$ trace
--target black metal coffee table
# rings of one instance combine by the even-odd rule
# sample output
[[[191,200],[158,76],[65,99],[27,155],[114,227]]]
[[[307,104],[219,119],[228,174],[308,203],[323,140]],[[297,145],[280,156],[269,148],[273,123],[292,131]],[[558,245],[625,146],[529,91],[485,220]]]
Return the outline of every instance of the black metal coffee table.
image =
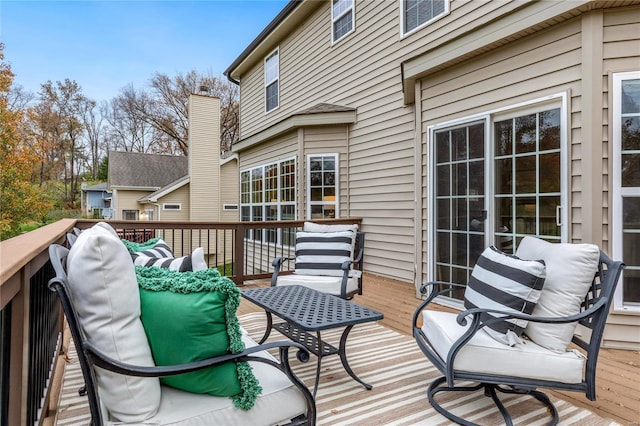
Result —
[[[243,297],[264,309],[267,316],[267,327],[264,335],[259,343],[266,341],[272,329],[275,329],[292,340],[303,345],[318,358],[313,396],[317,393],[322,358],[329,355],[338,354],[347,373],[355,380],[360,383],[369,391],[373,387],[359,379],[348,364],[346,353],[346,343],[348,335],[354,325],[383,319],[383,314],[374,310],[364,307],[343,299],[302,286],[292,286],[280,286],[245,290],[241,292]],[[320,331],[346,327],[342,334],[338,348],[322,341]],[[272,314],[284,320],[286,322],[273,324]],[[304,352],[298,352],[297,356],[302,361],[306,361],[308,357]],[[315,332],[315,336],[311,332]]]

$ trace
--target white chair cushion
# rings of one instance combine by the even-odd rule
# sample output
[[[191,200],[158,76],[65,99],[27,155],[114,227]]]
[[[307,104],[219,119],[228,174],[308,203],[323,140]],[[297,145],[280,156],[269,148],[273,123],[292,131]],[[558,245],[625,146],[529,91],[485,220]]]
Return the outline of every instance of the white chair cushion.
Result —
[[[532,315],[542,317],[566,317],[580,312],[580,306],[588,291],[598,267],[600,250],[597,245],[587,244],[550,243],[540,239],[527,236],[519,244],[516,255],[522,259],[541,259],[545,261],[547,274],[544,287]],[[530,322],[525,329],[525,334],[536,343],[549,349],[562,352],[566,350],[572,338],[577,323],[559,324],[547,324]]]
[[[478,332],[471,340],[464,345],[455,358],[454,367],[457,370],[556,381],[567,383],[581,383],[584,357],[573,351],[558,353],[542,347],[530,341],[512,346],[501,344],[487,334]],[[429,310],[424,310],[422,330],[434,347],[437,353],[446,361],[451,346],[459,339],[469,326],[460,326],[456,321],[456,314]]]
[[[275,368],[262,363],[250,362],[254,373],[263,389],[254,406],[251,410],[245,411],[235,408],[230,398],[190,393],[162,385],[162,397],[159,411],[154,417],[137,424],[146,425],[199,426],[209,426],[215,424],[228,426],[267,425],[286,423],[291,419],[306,412],[305,399],[297,388],[292,384],[285,374]],[[245,335],[243,339],[246,347],[256,346],[255,342]],[[256,355],[275,360],[268,352],[261,352]],[[116,422],[107,424],[115,425],[120,424]]]
[[[292,274],[288,275],[282,275],[278,276],[276,285],[299,285],[313,289],[318,291],[337,296],[341,296],[341,287],[342,277],[332,276],[302,275],[296,274]],[[352,271],[353,276],[348,279],[346,291],[348,293],[357,291],[358,285],[357,277],[360,271]]]
[[[78,319],[88,341],[110,357],[123,362],[143,366],[155,366],[140,318],[140,303],[138,286],[130,254],[111,226],[105,223],[99,223],[80,234],[76,242],[71,248],[67,260],[67,271],[70,295],[78,315]],[[160,403],[160,384],[158,378],[127,377],[96,368],[99,395],[113,417],[126,422],[144,421],[156,413]]]

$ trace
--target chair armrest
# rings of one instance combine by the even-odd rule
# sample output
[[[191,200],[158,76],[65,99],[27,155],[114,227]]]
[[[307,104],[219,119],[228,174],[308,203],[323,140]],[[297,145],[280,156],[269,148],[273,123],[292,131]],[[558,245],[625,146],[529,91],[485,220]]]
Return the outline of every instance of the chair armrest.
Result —
[[[273,274],[272,272],[271,285],[269,286],[273,287],[276,286],[277,278],[280,271],[284,262],[289,260],[293,260],[296,258],[294,257],[277,257],[272,261],[272,265],[274,269]]]
[[[562,317],[540,317],[518,312],[507,312],[499,310],[483,308],[473,308],[459,313],[457,317],[457,322],[462,325],[466,325],[466,317],[471,315],[476,316],[482,313],[498,314],[501,317],[484,322],[481,326],[508,319],[520,319],[532,322],[545,323],[553,323],[558,324],[575,322],[589,317],[595,314],[607,304],[608,300],[606,297],[600,297],[590,308],[573,315]]]
[[[163,366],[142,366],[125,363],[116,360],[108,356],[96,348],[92,344],[85,342],[86,351],[88,356],[93,362],[97,366],[116,373],[125,375],[143,377],[163,377],[170,376],[192,372],[200,370],[230,361],[270,361],[269,364],[274,364],[280,369],[284,371],[279,365],[285,364],[288,369],[288,354],[289,348],[294,348],[307,352],[306,348],[298,343],[292,342],[279,341],[255,346],[235,354],[226,354],[198,361],[182,364]],[[274,348],[278,348],[280,352],[280,358],[281,364],[274,363],[266,358],[251,356],[253,354]]]
[[[465,286],[459,284],[437,281],[432,281],[421,284],[420,290],[421,294],[429,293],[426,299],[415,309],[413,317],[413,327],[417,328],[418,321],[420,313],[432,302],[434,298],[440,295],[444,295],[453,291],[459,288],[464,288]],[[436,287],[440,285],[445,285],[449,287],[444,289],[435,292]]]

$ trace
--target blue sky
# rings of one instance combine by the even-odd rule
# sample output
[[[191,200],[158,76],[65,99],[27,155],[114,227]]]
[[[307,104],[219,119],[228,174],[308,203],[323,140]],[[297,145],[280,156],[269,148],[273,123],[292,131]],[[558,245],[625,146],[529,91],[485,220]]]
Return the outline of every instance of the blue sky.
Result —
[[[109,100],[117,95],[122,87],[132,84],[139,89],[145,87],[153,73],[158,72],[172,76],[195,69],[201,73],[212,73],[219,76],[244,49],[283,8],[287,0],[122,1],[22,1],[0,0],[0,39],[5,45],[5,58],[16,75],[13,82],[36,94],[43,82],[70,79],[78,82],[86,96],[97,101]]]

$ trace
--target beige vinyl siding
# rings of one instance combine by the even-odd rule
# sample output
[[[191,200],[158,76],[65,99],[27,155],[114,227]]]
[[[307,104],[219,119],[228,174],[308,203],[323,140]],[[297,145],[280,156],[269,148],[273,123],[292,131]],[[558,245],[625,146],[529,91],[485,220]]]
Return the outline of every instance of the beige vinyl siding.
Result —
[[[221,185],[220,178],[220,103],[219,99],[207,96],[191,95],[189,105],[189,147],[190,151],[189,162],[191,210],[189,218],[193,221],[219,221],[221,208],[220,197],[220,189]]]
[[[242,171],[255,167],[275,162],[279,160],[296,156],[298,147],[298,138],[297,129],[276,138],[268,143],[256,145],[247,150],[242,152],[240,159],[239,170]]]
[[[603,13],[603,62],[602,66],[603,84],[603,100],[604,104],[601,115],[604,121],[602,136],[604,142],[603,151],[603,166],[605,187],[603,193],[603,215],[607,220],[610,216],[609,202],[611,195],[607,182],[611,182],[610,169],[612,148],[610,144],[612,128],[608,125],[611,118],[611,112],[608,107],[612,95],[609,91],[610,75],[615,72],[634,71],[640,70],[640,24],[638,20],[640,13],[640,6],[610,10]],[[639,344],[638,330],[640,326],[640,316],[617,312],[615,310],[610,313],[602,344],[606,347],[638,350]],[[612,230],[603,223],[603,233],[607,231],[604,238],[616,238],[608,233]]]
[[[348,192],[349,188],[348,175],[348,130],[347,126],[319,126],[317,127],[309,127],[303,129],[303,135],[305,154],[304,159],[297,169],[303,173],[304,177],[303,181],[308,184],[307,179],[308,175],[307,164],[307,156],[315,154],[338,154],[338,168],[339,180],[338,184],[339,196],[339,217],[349,217],[349,196]],[[307,201],[306,197],[307,193],[306,188],[298,189],[298,194],[301,198],[299,203],[302,207],[300,214],[300,218],[308,218]]]
[[[122,212],[124,210],[136,210],[140,212],[144,209],[144,205],[139,204],[137,200],[144,196],[149,194],[154,191],[129,190],[119,189],[117,191],[117,204],[116,219],[121,221],[123,217]]]
[[[234,159],[223,164],[220,169],[220,220],[224,222],[236,222],[240,220],[239,213],[239,178],[238,161]],[[234,211],[224,211],[224,204],[232,204],[238,207],[238,210]]]
[[[188,222],[190,217],[189,194],[189,185],[185,185],[157,200],[158,202],[160,211],[158,220],[167,221],[181,221]],[[169,210],[163,210],[163,204],[181,204],[181,210],[177,211]]]
[[[559,93],[569,93],[573,99],[580,96],[581,56],[581,21],[577,19],[535,36],[531,36],[476,59],[442,71],[429,78],[421,79],[422,132],[426,131],[427,126],[462,117],[478,114]],[[580,150],[580,139],[573,136],[569,154],[574,175],[569,185],[573,194],[581,194],[580,178],[574,165],[580,162],[580,156],[575,153]],[[571,194],[572,217],[579,213],[581,208],[580,197]],[[423,149],[423,165],[428,163],[425,143]],[[426,214],[422,225],[425,236],[428,227]],[[425,209],[428,201],[424,191],[422,203]],[[423,180],[427,182],[427,168],[423,172]],[[576,101],[570,101],[574,106],[568,109],[575,108]],[[573,117],[578,113],[573,109]],[[570,126],[575,126],[572,118]],[[572,233],[578,231],[573,226]],[[422,255],[429,259],[426,252]]]

